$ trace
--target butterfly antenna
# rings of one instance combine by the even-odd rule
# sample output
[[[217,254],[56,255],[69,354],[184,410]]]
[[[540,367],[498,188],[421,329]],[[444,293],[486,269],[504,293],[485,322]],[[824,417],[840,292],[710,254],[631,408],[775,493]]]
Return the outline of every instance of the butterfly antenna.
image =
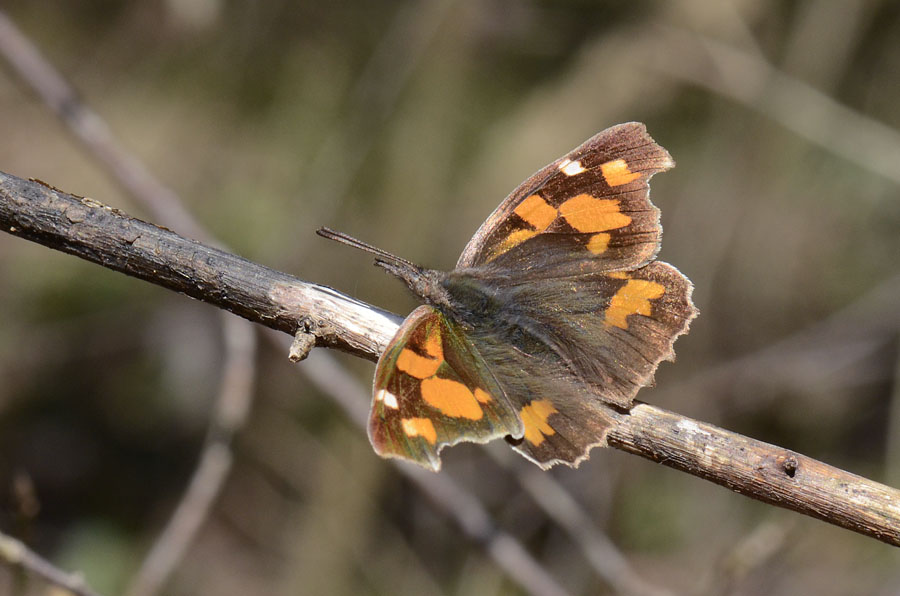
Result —
[[[316,231],[318,235],[364,251],[375,255],[389,262],[400,263],[410,267],[416,268],[415,264],[409,261],[343,233],[332,230],[326,227],[322,227]]]
[[[446,291],[440,288],[432,278],[436,272],[425,270],[411,262],[354,238],[346,234],[326,228],[320,228],[316,233],[321,236],[376,255],[375,265],[384,269],[390,274],[403,280],[413,293],[435,304],[448,304]]]

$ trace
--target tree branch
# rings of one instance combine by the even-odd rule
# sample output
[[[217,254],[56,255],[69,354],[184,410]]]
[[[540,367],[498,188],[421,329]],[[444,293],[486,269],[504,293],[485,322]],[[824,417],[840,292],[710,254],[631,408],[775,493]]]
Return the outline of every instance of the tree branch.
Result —
[[[317,346],[336,348],[374,361],[395,331],[400,318],[321,285],[311,284],[222,250],[183,237],[169,230],[134,218],[91,199],[68,194],[38,181],[28,181],[0,172],[0,228],[10,233],[215,305],[249,320],[292,335],[302,329],[315,336]]]
[[[309,283],[131,217],[90,199],[73,196],[43,184],[0,173],[0,229],[19,236],[208,302],[259,324],[294,335],[299,329],[313,335],[317,346],[332,347],[374,360],[396,331],[400,318],[325,287]],[[618,425],[608,434],[611,446],[695,475],[756,499],[803,513],[900,547],[900,491],[821,463],[816,460],[645,404],[638,404],[628,412],[616,414]]]
[[[705,479],[760,501],[796,511],[900,547],[900,491],[780,447],[756,440],[640,402],[626,414],[617,415],[617,424],[608,435],[608,445]]]

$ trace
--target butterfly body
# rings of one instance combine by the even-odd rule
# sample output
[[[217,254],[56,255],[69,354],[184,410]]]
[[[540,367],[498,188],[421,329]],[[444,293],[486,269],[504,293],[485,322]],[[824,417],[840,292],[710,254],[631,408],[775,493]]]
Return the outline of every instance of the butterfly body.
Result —
[[[673,166],[670,156],[647,135],[642,124],[631,123],[609,128],[528,178],[493,212],[465,248],[454,271],[444,272],[426,269],[333,232],[322,234],[377,253],[376,264],[398,277],[426,303],[409,315],[378,361],[368,435],[376,451],[384,456],[405,458],[437,471],[441,448],[462,441],[483,442],[504,436],[517,451],[544,468],[560,463],[576,466],[594,446],[603,444],[612,422],[610,408],[629,408],[637,391],[649,383],[660,360],[673,358],[672,344],[695,316],[689,280],[672,266],[654,260],[660,243],[659,211],[650,203],[648,181],[653,174]]]

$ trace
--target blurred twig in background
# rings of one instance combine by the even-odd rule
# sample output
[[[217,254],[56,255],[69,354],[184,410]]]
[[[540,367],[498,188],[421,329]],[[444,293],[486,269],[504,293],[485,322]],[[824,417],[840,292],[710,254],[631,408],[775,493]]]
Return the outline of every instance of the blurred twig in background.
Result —
[[[664,31],[665,49],[660,51],[659,74],[687,81],[728,97],[767,116],[794,133],[860,167],[900,185],[900,134],[896,130],[843,105],[816,89],[778,70],[759,56],[717,41],[675,30]]]
[[[130,596],[151,596],[157,593],[176,567],[182,562],[201,525],[208,517],[232,466],[231,441],[245,423],[254,392],[254,386],[256,335],[247,331],[247,323],[226,315],[223,319],[225,358],[219,391],[211,421],[207,443],[200,455],[196,470],[182,499],[174,511],[170,520],[148,554],[126,593]]]
[[[127,593],[131,596],[154,596],[180,562],[208,515],[223,486],[232,465],[230,442],[244,424],[254,392],[256,337],[251,325],[224,315],[221,319],[225,349],[218,395],[210,420],[207,443],[199,456],[195,472],[171,518],[147,556]],[[174,191],[160,182],[134,155],[118,142],[102,118],[81,101],[76,92],[18,29],[4,12],[0,10],[0,54],[15,72],[55,114],[89,153],[128,194],[146,208],[158,220],[193,237],[211,241],[211,237],[184,207]]]
[[[445,262],[508,189],[533,170],[603,127],[626,120],[645,120],[680,166],[653,186],[668,231],[663,254],[694,279],[703,316],[679,350],[679,366],[662,368],[659,387],[641,393],[647,400],[877,477],[897,459],[898,354],[896,262],[898,231],[896,71],[900,16],[892,2],[830,0],[633,3],[457,2],[235,3],[201,0],[81,5],[13,0],[4,6],[90,101],[83,105],[54,70],[18,52],[50,106],[88,145],[69,146],[40,110],[0,73],[1,169],[127,206],[92,163],[100,159],[131,178],[122,188],[164,186],[145,177],[152,170],[185,197],[171,211],[193,212],[244,255],[400,309],[396,290],[359,260],[308,248],[318,225],[338,226],[418,261]],[[900,582],[895,554],[877,543],[765,507],[609,449],[578,469],[531,477],[549,486],[531,487],[528,464],[513,458],[501,469],[467,446],[447,454],[446,476],[474,507],[449,512],[419,504],[417,481],[376,461],[353,421],[364,417],[368,391],[360,386],[355,364],[318,349],[302,367],[285,367],[283,341],[263,359],[247,426],[219,461],[232,471],[216,504],[202,492],[181,502],[195,505],[192,524],[175,523],[173,554],[190,544],[190,566],[166,556],[153,584],[198,594],[299,593],[485,593],[517,591],[532,565],[569,593],[653,593],[659,585],[678,593],[796,594],[894,593]],[[218,321],[200,308],[137,285],[0,234],[0,450],[0,516],[6,524],[3,489],[11,475],[32,483],[35,503],[16,523],[29,544],[65,568],[82,569],[101,592],[120,593],[187,483],[205,431],[208,454],[215,452],[216,423],[206,415],[206,394],[227,380],[195,376],[219,357],[214,343],[189,343]],[[480,513],[520,546],[518,563],[472,546],[453,524],[436,523],[436,514],[464,523]],[[152,219],[196,238],[211,238],[145,208]],[[160,353],[166,360],[161,374],[133,374]],[[338,399],[347,416],[315,397],[320,392]],[[159,381],[194,370],[176,386]],[[143,158],[121,160],[121,144]],[[293,381],[306,373],[320,381]]]
[[[30,550],[21,542],[0,532],[0,561],[13,567],[20,567],[29,574],[34,574],[51,584],[67,591],[76,596],[100,596],[87,586],[83,578],[77,574],[69,574],[62,571],[51,563]]]

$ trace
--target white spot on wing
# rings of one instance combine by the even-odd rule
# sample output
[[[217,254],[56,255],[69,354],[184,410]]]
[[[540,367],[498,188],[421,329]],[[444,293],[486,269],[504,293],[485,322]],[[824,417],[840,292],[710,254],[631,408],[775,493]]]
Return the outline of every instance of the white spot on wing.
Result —
[[[399,405],[396,396],[386,390],[383,389],[376,392],[375,399],[377,401],[382,401],[384,404],[386,406],[393,409],[398,409]]]
[[[567,158],[560,163],[558,167],[565,175],[570,176],[574,176],[581,173],[585,171],[585,169],[579,160],[575,160],[573,161]]]

